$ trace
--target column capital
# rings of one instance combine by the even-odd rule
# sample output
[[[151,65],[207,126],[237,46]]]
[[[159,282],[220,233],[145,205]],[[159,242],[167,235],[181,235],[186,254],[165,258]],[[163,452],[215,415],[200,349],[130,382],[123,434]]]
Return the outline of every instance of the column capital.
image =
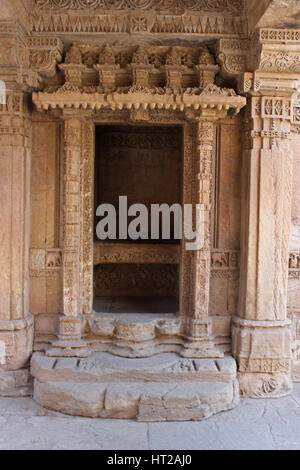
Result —
[[[218,54],[218,59],[221,64],[223,74],[237,79],[239,92],[251,96],[255,95],[290,96],[300,90],[300,29],[259,28],[255,31],[250,39],[239,40],[233,39],[220,39],[217,50]]]
[[[12,20],[7,20],[0,23],[0,77],[6,84],[6,86],[14,86],[18,85],[25,89],[29,90],[38,87],[38,75],[30,66],[28,45],[26,32],[24,30],[20,25],[18,21]]]

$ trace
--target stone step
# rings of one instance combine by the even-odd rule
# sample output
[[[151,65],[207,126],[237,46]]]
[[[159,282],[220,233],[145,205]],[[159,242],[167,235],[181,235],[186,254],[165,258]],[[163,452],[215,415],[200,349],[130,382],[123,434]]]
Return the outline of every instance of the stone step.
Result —
[[[80,382],[182,382],[230,382],[236,378],[236,364],[234,359],[229,355],[222,358],[214,359],[207,358],[201,359],[193,359],[183,358],[174,353],[165,353],[146,358],[130,359],[113,355],[103,352],[93,353],[89,358],[85,358],[47,357],[43,352],[34,352],[31,363],[31,374],[41,382],[63,381]]]
[[[239,400],[238,381],[234,380],[229,382],[148,382],[93,382],[89,383],[65,381],[41,382],[35,378],[34,383],[34,399],[43,406],[49,409],[72,415],[90,417],[136,419],[140,421],[171,421],[200,420],[205,419],[215,413],[231,409],[237,405]]]

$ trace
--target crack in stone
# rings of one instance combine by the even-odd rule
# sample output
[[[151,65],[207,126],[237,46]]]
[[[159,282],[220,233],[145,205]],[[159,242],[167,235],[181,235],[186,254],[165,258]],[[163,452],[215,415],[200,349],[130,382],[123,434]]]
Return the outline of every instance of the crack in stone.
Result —
[[[148,422],[147,425],[147,442],[148,450],[151,450],[150,443],[150,426]]]

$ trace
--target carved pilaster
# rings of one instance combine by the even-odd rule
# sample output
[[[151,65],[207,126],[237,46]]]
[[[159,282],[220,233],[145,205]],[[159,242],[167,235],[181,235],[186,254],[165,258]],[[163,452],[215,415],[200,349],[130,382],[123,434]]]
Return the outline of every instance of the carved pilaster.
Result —
[[[81,218],[82,222],[81,233],[81,270],[82,314],[88,314],[92,312],[93,304],[93,252],[94,248],[93,237],[93,211],[94,203],[93,199],[94,173],[94,121],[85,121],[82,125],[82,145],[81,168]]]
[[[195,146],[194,169],[192,178],[193,182],[193,194],[192,199],[194,204],[198,204],[200,208],[202,222],[201,227],[203,234],[199,234],[199,248],[192,251],[190,255],[186,255],[191,269],[190,276],[191,287],[189,291],[189,310],[186,323],[187,339],[182,355],[186,357],[202,357],[206,356],[217,357],[223,354],[214,347],[211,335],[211,322],[209,316],[209,291],[211,271],[211,217],[213,162],[215,135],[214,122],[200,119],[197,123],[194,138],[196,139]],[[183,250],[186,249],[184,245]]]
[[[59,319],[58,341],[53,342],[53,347],[47,351],[47,355],[54,356],[72,356],[83,357],[87,356],[89,352],[85,346],[86,344],[81,338],[82,321],[80,316],[81,310],[81,282],[87,279],[80,279],[81,226],[80,224],[82,199],[81,201],[81,176],[82,154],[82,136],[83,128],[82,121],[75,117],[65,118],[64,125],[64,149],[62,171],[63,188],[62,203],[62,287],[62,315]]]

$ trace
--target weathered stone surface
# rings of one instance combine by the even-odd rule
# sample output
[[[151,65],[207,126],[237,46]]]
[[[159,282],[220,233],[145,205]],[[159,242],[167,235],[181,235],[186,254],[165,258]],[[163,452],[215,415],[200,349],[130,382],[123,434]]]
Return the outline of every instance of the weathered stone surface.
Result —
[[[28,368],[25,369],[21,369],[14,371],[0,371],[0,396],[11,397],[17,397],[32,396],[32,377]]]
[[[230,382],[236,377],[236,365],[234,359],[229,356],[218,359],[184,359],[173,353],[155,355],[149,358],[131,359],[123,358],[106,353],[95,353],[88,358],[84,359],[72,358],[51,358],[40,352],[34,352],[31,363],[31,374],[41,382],[50,381],[64,381],[68,380],[82,382],[132,381],[171,382],[181,381]]]
[[[35,378],[34,383],[34,399],[46,408],[72,415],[92,417],[137,419],[141,421],[161,421],[200,420],[220,411],[231,409],[238,404],[239,395],[236,381],[226,383],[222,382],[176,383],[164,383],[130,382],[108,383],[50,382],[40,382]]]

